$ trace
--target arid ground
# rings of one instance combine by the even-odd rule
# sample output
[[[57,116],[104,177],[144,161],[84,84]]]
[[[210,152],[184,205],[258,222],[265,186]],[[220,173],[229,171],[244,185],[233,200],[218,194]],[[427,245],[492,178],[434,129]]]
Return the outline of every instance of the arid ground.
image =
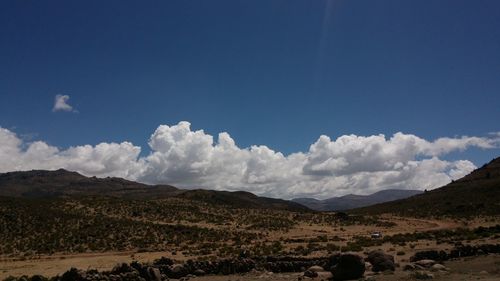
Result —
[[[375,249],[381,249],[395,257],[395,261],[399,265],[394,274],[378,274],[375,280],[405,280],[411,278],[409,273],[402,270],[416,252],[427,250],[451,250],[457,242],[473,245],[500,243],[500,234],[494,226],[500,224],[500,219],[496,217],[470,220],[450,219],[422,219],[384,215],[375,217],[361,216],[341,218],[336,213],[306,213],[302,214],[285,211],[233,209],[225,210],[208,205],[198,204],[197,208],[178,213],[177,216],[188,219],[172,220],[166,215],[162,219],[153,212],[146,213],[136,216],[132,220],[143,225],[196,227],[204,231],[217,231],[224,234],[224,240],[218,238],[216,233],[207,232],[208,237],[200,237],[200,241],[186,237],[188,243],[178,240],[162,244],[163,249],[149,249],[150,245],[145,242],[145,249],[132,248],[130,240],[124,250],[91,249],[86,241],[80,245],[72,245],[73,252],[65,251],[46,253],[22,252],[12,246],[15,251],[3,254],[0,261],[0,279],[10,276],[31,275],[39,274],[46,276],[60,275],[70,268],[109,270],[119,263],[137,261],[146,263],[164,256],[181,263],[189,259],[214,259],[234,256],[244,249],[254,254],[318,257],[325,256],[341,251],[357,252],[361,255]],[[444,263],[450,270],[447,274],[436,274],[436,280],[500,280],[500,255],[487,255],[452,260]],[[108,212],[100,208],[110,204],[91,200],[77,202],[70,200],[61,205],[92,216],[100,215],[112,219],[123,218],[130,212],[141,212],[142,203],[119,204],[120,208],[116,208]],[[303,273],[275,274],[267,272],[253,272],[241,275],[197,277],[201,280],[296,280]],[[44,243],[40,236],[27,236],[17,238],[25,243]],[[485,235],[474,235],[481,226],[494,229]],[[114,229],[99,229],[104,237],[114,234]],[[380,231],[384,237],[375,239],[370,238],[370,233]],[[178,204],[179,200],[163,200],[157,204]],[[237,241],[238,232],[245,235],[245,241]],[[415,233],[428,233],[429,237],[417,237]],[[10,244],[3,240],[3,250]],[[151,231],[148,235],[161,235]],[[327,278],[329,273],[317,278]],[[106,240],[98,245],[106,245]]]

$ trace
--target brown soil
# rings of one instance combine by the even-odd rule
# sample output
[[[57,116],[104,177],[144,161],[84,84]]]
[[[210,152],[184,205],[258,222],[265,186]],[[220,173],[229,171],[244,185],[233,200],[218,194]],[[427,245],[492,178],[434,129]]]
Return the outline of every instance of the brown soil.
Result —
[[[9,276],[31,275],[38,274],[46,276],[54,276],[62,273],[72,267],[83,269],[93,268],[101,270],[109,270],[118,263],[135,261],[148,262],[163,256],[171,258],[181,262],[188,259],[197,258],[192,256],[186,257],[179,252],[174,256],[169,252],[156,252],[138,253],[130,252],[114,252],[82,254],[41,256],[29,259],[0,257],[0,281]],[[381,231],[385,235],[410,232],[443,229],[451,229],[459,227],[476,227],[480,225],[486,226],[498,224],[498,219],[466,221],[438,220],[427,220],[397,217],[393,216],[384,216],[383,219],[397,223],[395,227],[382,227],[359,225],[341,227],[337,226],[311,225],[302,223],[287,232],[280,231],[270,232],[268,237],[270,241],[291,238],[311,238],[319,235],[338,236],[348,241],[355,235],[368,235],[373,231]],[[445,264],[452,269],[450,275],[436,276],[436,280],[500,280],[500,256],[487,256],[450,262]],[[397,262],[402,265],[408,262],[410,256],[417,251],[430,249],[445,250],[451,249],[453,245],[443,244],[438,244],[434,241],[420,241],[404,246],[394,245],[387,243],[375,248],[380,248],[394,256]],[[199,280],[296,280],[300,274],[286,274],[252,273],[241,276],[210,276],[197,279]],[[409,280],[408,273],[399,270],[393,275],[377,275],[375,280]],[[500,238],[493,238],[473,241],[471,243],[500,243]],[[399,251],[403,251],[405,255],[395,255]],[[313,255],[327,254],[317,252]]]

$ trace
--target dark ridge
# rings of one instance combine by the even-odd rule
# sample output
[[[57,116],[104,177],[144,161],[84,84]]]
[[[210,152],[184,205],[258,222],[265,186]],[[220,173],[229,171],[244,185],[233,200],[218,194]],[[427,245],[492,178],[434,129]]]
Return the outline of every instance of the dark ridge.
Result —
[[[75,172],[60,169],[53,171],[39,170],[11,172],[0,174],[0,197],[37,198],[54,198],[84,196],[106,196],[135,199],[157,199],[174,197],[214,204],[230,206],[240,208],[258,208],[297,211],[311,211],[308,208],[297,203],[286,200],[260,197],[248,192],[240,191],[233,192],[208,190],[184,190],[168,185],[149,185],[114,177],[103,178],[87,177]]]
[[[424,217],[438,216],[457,217],[471,217],[485,215],[500,215],[500,158],[496,158],[462,178],[442,187],[405,199],[375,205],[350,211],[354,213],[379,214],[384,213],[392,213],[405,216]]]
[[[186,190],[176,196],[176,197],[216,204],[247,208],[262,208],[277,209],[293,211],[310,211],[310,209],[302,205],[291,201],[257,196],[249,192],[241,191],[230,192],[228,191],[217,191],[211,190],[198,189],[194,190]]]
[[[119,178],[111,177],[103,178],[91,177],[87,177],[75,172],[60,169],[53,171],[39,170],[11,172],[0,174],[0,196],[34,198],[47,198],[69,196],[82,196],[95,195],[125,197],[160,196],[177,191],[178,189],[170,185],[151,186]]]

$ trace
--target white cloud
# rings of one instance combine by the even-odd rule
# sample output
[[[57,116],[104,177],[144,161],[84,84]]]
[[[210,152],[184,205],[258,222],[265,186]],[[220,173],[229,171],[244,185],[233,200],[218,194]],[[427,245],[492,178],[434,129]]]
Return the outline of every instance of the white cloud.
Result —
[[[54,105],[52,110],[53,112],[60,111],[73,112],[77,112],[72,106],[68,104],[68,101],[70,97],[67,95],[56,95],[55,98]]]
[[[136,178],[138,173],[142,172],[143,161],[138,158],[141,149],[128,142],[116,143],[102,143],[95,146],[88,145],[71,147],[65,150],[61,150],[44,142],[40,141],[33,142],[28,144],[26,149],[22,149],[23,143],[16,135],[8,130],[0,128],[0,172],[14,171],[19,170],[44,169],[52,170],[62,168],[76,171],[89,176],[115,176],[127,178]]]
[[[41,141],[25,143],[11,131],[0,128],[0,172],[19,170],[64,168],[95,176],[116,176],[148,183],[168,183],[184,187],[199,187],[222,190],[245,190],[261,195],[286,198],[309,196],[323,198],[351,193],[366,194],[389,188],[416,189],[432,189],[464,176],[476,168],[469,160],[448,161],[438,158],[454,151],[462,151],[472,147],[491,149],[500,147],[500,136],[492,133],[487,137],[440,138],[432,142],[410,134],[397,133],[387,139],[384,135],[365,136],[345,135],[333,140],[324,134],[305,152],[297,152],[286,156],[263,145],[240,149],[227,132],[220,133],[216,139],[202,130],[192,131],[189,122],[181,122],[174,126],[160,125],[149,139],[150,155],[139,157],[141,148],[127,142],[77,146],[62,150]]]

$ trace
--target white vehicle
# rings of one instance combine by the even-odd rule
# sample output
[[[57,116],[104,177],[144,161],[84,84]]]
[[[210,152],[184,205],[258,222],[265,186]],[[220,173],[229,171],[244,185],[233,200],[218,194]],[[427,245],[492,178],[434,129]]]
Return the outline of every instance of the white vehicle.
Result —
[[[381,232],[375,231],[377,232],[372,232],[371,234],[371,238],[373,239],[377,239],[382,237],[382,236]]]

